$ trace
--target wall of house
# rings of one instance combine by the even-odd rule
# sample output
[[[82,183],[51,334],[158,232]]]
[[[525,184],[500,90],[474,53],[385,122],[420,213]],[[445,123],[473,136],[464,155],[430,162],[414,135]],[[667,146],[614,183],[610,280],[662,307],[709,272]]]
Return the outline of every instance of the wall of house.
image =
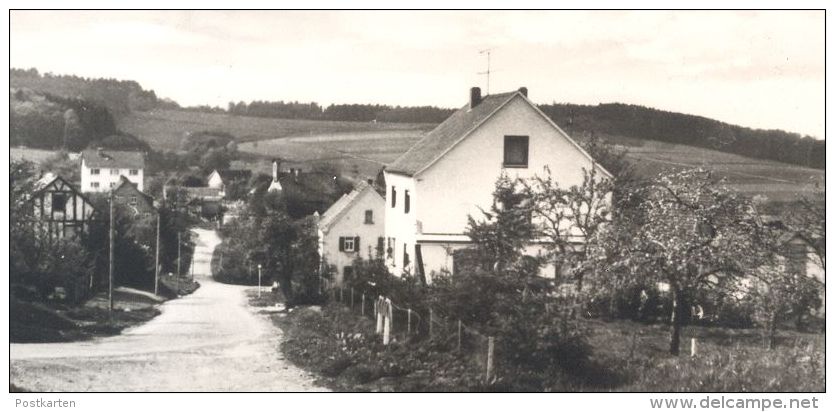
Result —
[[[583,168],[591,169],[593,162],[564,135],[556,129],[522,98],[517,96],[476,131],[453,148],[434,164],[414,178],[391,173],[385,175],[387,185],[386,214],[386,237],[397,237],[392,273],[399,274],[406,270],[414,272],[414,267],[402,267],[403,248],[409,252],[412,266],[415,262],[414,243],[427,236],[459,240],[466,229],[468,216],[482,217],[479,207],[487,210],[492,203],[492,196],[497,178],[504,172],[512,178],[528,178],[542,173],[547,165],[553,177],[564,187],[580,184],[583,178]],[[451,243],[451,248],[442,246],[443,240],[430,243],[421,242],[424,270],[428,277],[432,271],[451,270],[452,260],[447,251],[467,247],[459,241]],[[504,138],[507,134],[529,136],[528,168],[504,168]],[[408,189],[411,195],[411,213],[406,215],[403,210],[403,192]],[[397,187],[398,201],[395,210],[390,207],[391,186]],[[526,253],[534,255],[543,248],[533,244]],[[542,270],[543,275],[553,275],[554,267],[549,265]]]
[[[580,184],[583,178],[582,169],[593,167],[590,159],[521,98],[517,96],[487,122],[456,146],[436,163],[417,177],[417,191],[422,199],[431,199],[432,208],[420,209],[418,217],[422,224],[423,233],[460,234],[465,231],[468,215],[481,216],[480,208],[488,209],[492,203],[492,195],[497,178],[505,171],[511,178],[527,178],[543,174],[545,165],[549,168],[555,179],[564,187]],[[503,168],[505,135],[520,135],[529,136],[529,162],[527,168]]]
[[[344,277],[344,267],[351,265],[358,256],[366,259],[370,256],[374,256],[377,243],[379,238],[384,236],[384,199],[372,190],[365,190],[324,234],[320,229],[320,253],[327,263],[335,266],[337,270],[336,279],[337,284],[341,284]],[[351,252],[344,252],[339,250],[339,237],[360,237],[359,251]],[[370,209],[373,213],[373,224],[365,223],[365,211]]]
[[[213,172],[209,177],[207,182],[207,186],[212,188],[219,189],[223,187],[223,181],[221,177],[217,172]]]
[[[386,261],[392,273],[399,274],[405,270],[412,271],[415,258],[414,247],[416,239],[416,235],[419,231],[417,225],[417,216],[421,206],[419,202],[414,179],[403,175],[385,172],[385,179],[387,186],[385,204],[385,234],[387,248],[389,243],[389,239],[393,239],[393,246],[390,254],[387,254]],[[405,193],[408,189],[410,196],[410,213],[405,213]],[[392,208],[391,199],[393,186],[397,193],[395,206]],[[409,253],[410,264],[404,268],[404,251]]]
[[[90,168],[82,158],[81,175],[81,192],[108,192],[112,189],[118,186],[120,180],[120,176],[125,176],[127,179],[136,184],[139,190],[143,190],[144,180],[144,169],[132,169],[138,171],[138,175],[130,175],[130,168],[99,168],[99,175],[93,175]],[[93,182],[99,182],[99,188],[91,187]]]
[[[79,194],[70,190],[58,191],[47,190],[39,197],[35,199],[33,203],[34,209],[34,217],[42,223],[44,229],[59,237],[72,236],[87,230],[87,226],[94,212],[94,208]],[[56,208],[53,202],[53,195],[63,195],[66,200],[63,208]]]

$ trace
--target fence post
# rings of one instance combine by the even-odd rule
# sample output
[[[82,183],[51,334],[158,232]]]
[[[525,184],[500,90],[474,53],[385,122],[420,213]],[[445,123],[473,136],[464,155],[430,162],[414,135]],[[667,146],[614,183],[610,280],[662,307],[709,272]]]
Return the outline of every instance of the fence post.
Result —
[[[430,339],[433,335],[433,325],[434,319],[433,312],[432,308],[429,308],[429,333]]]
[[[354,304],[354,291],[352,286],[350,289],[350,300],[351,310],[353,310]]]
[[[343,291],[344,289],[342,285],[340,285],[340,303],[344,303]]]
[[[362,304],[361,311],[361,315],[364,316],[365,310],[365,295],[366,294],[362,293],[361,298],[361,306]]]
[[[381,297],[377,297],[379,298],[375,301],[374,308],[376,320],[376,328],[375,330],[377,334],[381,334],[383,331],[383,323],[381,303]]]
[[[691,338],[691,357],[695,357],[697,354],[697,343],[696,338]]]
[[[390,342],[390,335],[393,328],[393,315],[392,308],[390,300],[386,297],[384,308],[383,336],[383,344],[387,346]]]
[[[462,323],[460,319],[458,321],[458,328],[457,339],[458,337],[457,348],[459,352],[461,350],[462,334]]]
[[[410,335],[411,333],[411,314],[412,312],[410,308],[407,308],[407,335]]]
[[[488,337],[488,351],[487,355],[486,376],[486,382],[490,382],[494,375],[494,359],[495,341],[495,337]]]

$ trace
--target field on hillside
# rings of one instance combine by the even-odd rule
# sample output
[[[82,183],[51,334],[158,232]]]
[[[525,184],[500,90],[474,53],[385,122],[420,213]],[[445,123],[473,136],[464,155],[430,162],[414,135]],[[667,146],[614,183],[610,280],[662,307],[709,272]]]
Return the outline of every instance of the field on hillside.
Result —
[[[280,119],[238,116],[219,113],[206,113],[175,110],[155,110],[146,112],[135,112],[117,120],[119,129],[137,136],[148,142],[154,149],[177,150],[181,149],[181,142],[187,133],[207,131],[230,133],[240,141],[253,141],[294,136],[309,136],[336,133],[398,131],[422,131],[430,129],[434,125],[398,123],[383,123]]]
[[[715,171],[718,177],[725,178],[730,186],[748,195],[762,194],[774,201],[786,201],[796,199],[805,194],[825,189],[824,171],[785,164],[769,160],[755,159],[703,148],[652,141],[625,141],[621,139],[610,139],[618,143],[616,147],[628,151],[628,159],[633,160],[640,173],[649,176],[668,169],[679,169],[702,166]],[[390,131],[386,132],[363,132],[327,134],[249,142],[239,145],[239,151],[268,156],[278,156],[299,161],[315,163],[329,162],[348,172],[371,177],[384,165],[396,159],[421,137],[422,133],[411,131]]]
[[[27,160],[37,164],[55,155],[58,151],[50,150],[46,150],[23,147],[10,147],[10,160]]]
[[[180,150],[183,137],[189,132],[218,131],[230,133],[238,138],[240,151],[262,158],[279,157],[296,164],[327,165],[335,167],[344,174],[358,178],[374,177],[381,167],[397,158],[434,126],[425,124],[405,124],[274,119],[172,110],[157,110],[148,112],[137,112],[119,120],[119,127],[146,140],[155,149]],[[683,145],[613,136],[603,136],[609,141],[626,150],[640,172],[651,176],[663,170],[704,166],[716,171],[718,176],[725,178],[730,186],[748,195],[762,194],[774,201],[787,201],[825,188],[824,171],[785,164],[774,161],[748,158],[719,151]]]

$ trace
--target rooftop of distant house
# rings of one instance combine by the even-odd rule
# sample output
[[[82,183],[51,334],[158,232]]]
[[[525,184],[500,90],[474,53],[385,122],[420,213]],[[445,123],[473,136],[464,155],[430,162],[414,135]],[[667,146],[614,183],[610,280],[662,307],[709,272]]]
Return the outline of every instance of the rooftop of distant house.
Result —
[[[144,153],[132,151],[120,151],[105,149],[87,149],[82,152],[82,157],[87,167],[104,168],[120,168],[143,169],[145,165]]]

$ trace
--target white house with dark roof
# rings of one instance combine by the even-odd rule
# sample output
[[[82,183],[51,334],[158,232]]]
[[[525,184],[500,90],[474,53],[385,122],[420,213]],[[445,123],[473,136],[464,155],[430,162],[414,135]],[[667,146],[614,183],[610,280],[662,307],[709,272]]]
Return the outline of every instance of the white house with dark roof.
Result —
[[[383,252],[384,220],[385,199],[370,185],[362,181],[352,192],[344,195],[325,211],[318,223],[319,253],[323,263],[336,266],[336,281],[339,285],[351,273],[353,260],[358,256],[367,259]]]
[[[136,185],[139,191],[143,191],[144,183],[144,174],[145,160],[142,152],[108,150],[104,149],[89,149],[82,152],[81,157],[81,192],[108,192],[119,186],[122,175]]]
[[[476,218],[481,216],[480,208],[486,210],[490,207],[496,180],[503,172],[512,178],[528,178],[542,173],[547,166],[563,188],[581,184],[584,169],[597,168],[599,177],[612,177],[609,173],[597,164],[584,150],[528,99],[526,87],[507,93],[482,96],[479,88],[472,88],[469,103],[459,109],[385,169],[386,194],[385,227],[387,261],[395,275],[407,273],[429,277],[432,273],[454,272],[456,251],[467,247],[471,241],[465,233],[469,214]],[[544,248],[542,244],[532,244],[525,253],[535,254]],[[553,273],[553,268],[544,268],[543,273]]]

